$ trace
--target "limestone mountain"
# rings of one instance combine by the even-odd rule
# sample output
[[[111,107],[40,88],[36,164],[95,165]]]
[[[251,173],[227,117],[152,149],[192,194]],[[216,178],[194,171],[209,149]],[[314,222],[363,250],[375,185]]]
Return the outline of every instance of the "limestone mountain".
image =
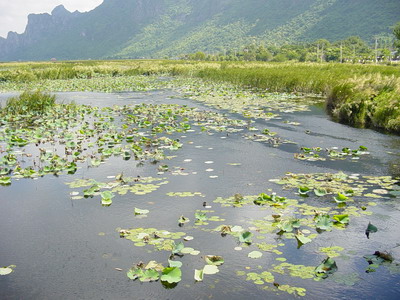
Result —
[[[218,0],[104,0],[102,4],[88,13],[70,12],[61,5],[56,7],[51,14],[29,14],[26,30],[21,34],[10,32],[6,39],[0,38],[0,61],[19,60],[48,60],[52,58],[63,59],[136,58],[174,57],[184,53],[199,51],[213,52],[261,41],[278,44],[287,42],[308,41],[323,38],[334,41],[356,34],[369,42],[375,34],[390,33],[389,27],[399,21],[400,1],[395,0]]]

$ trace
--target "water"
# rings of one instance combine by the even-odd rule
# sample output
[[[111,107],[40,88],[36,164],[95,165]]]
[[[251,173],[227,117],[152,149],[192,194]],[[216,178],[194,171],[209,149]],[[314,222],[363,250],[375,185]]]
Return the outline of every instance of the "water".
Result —
[[[359,279],[352,287],[329,278],[319,282],[274,273],[276,283],[307,288],[306,299],[398,299],[400,295],[400,273],[391,274],[386,266],[381,266],[373,273],[365,273],[368,264],[362,256],[372,254],[376,251],[390,251],[398,263],[400,259],[400,206],[397,199],[370,199],[379,205],[369,208],[375,214],[352,219],[347,229],[322,233],[312,242],[297,249],[296,240],[284,240],[285,246],[279,247],[283,255],[263,251],[262,259],[249,259],[246,254],[257,249],[254,244],[261,242],[276,243],[277,234],[264,234],[264,240],[254,238],[252,246],[241,251],[234,251],[239,242],[232,236],[221,237],[219,233],[201,230],[214,228],[222,224],[240,225],[246,228],[251,227],[250,221],[271,215],[271,209],[261,210],[258,206],[250,205],[239,208],[223,207],[213,201],[218,197],[229,197],[237,193],[244,195],[256,195],[271,189],[282,195],[316,206],[321,205],[321,199],[312,197],[302,200],[290,190],[283,190],[268,179],[283,177],[286,172],[301,173],[335,173],[339,171],[375,176],[398,175],[400,160],[399,152],[400,138],[368,130],[356,129],[330,121],[321,108],[316,106],[309,112],[300,112],[282,115],[284,120],[299,122],[299,126],[286,125],[281,120],[259,121],[252,125],[258,128],[269,128],[280,136],[297,143],[276,147],[243,139],[243,133],[209,135],[196,128],[195,132],[183,133],[176,135],[184,145],[167,164],[172,168],[179,167],[187,176],[172,175],[170,171],[157,176],[157,166],[149,164],[139,167],[134,160],[127,161],[114,157],[98,168],[87,168],[85,164],[75,175],[46,176],[37,180],[23,179],[14,182],[8,187],[0,187],[0,265],[17,265],[12,274],[0,277],[0,299],[166,299],[287,299],[300,297],[280,291],[271,283],[258,286],[244,277],[235,275],[237,271],[254,272],[268,271],[280,262],[275,258],[284,257],[292,264],[318,266],[325,256],[318,251],[318,247],[343,246],[342,256],[336,258],[339,278],[355,273]],[[166,265],[169,253],[165,251],[154,251],[152,246],[136,247],[131,241],[121,238],[116,228],[135,228],[139,227],[181,232],[194,237],[193,241],[185,242],[185,246],[200,250],[199,256],[185,255],[177,260],[182,261],[182,280],[174,289],[167,289],[159,282],[147,283],[133,282],[124,274],[133,264],[155,260]],[[80,178],[93,178],[107,183],[107,177],[122,172],[128,176],[166,177],[169,182],[150,194],[141,196],[130,194],[115,197],[110,207],[101,207],[99,197],[71,201],[71,190],[65,183]],[[174,103],[204,108],[200,103],[180,98],[172,91],[155,91],[144,93],[60,93],[57,99],[102,107],[144,103]],[[302,147],[348,147],[355,149],[362,145],[367,146],[372,154],[357,161],[346,160],[314,162],[296,160],[292,157]],[[196,283],[193,278],[194,269],[201,269],[205,263],[202,257],[209,254],[223,256],[225,261],[216,275],[204,275],[204,281]],[[203,201],[212,205],[213,214],[227,220],[223,222],[210,222],[208,226],[194,227],[194,211],[203,209]],[[206,197],[168,197],[167,192],[190,192],[202,192]],[[133,216],[134,207],[151,210],[147,218],[140,218]],[[364,233],[369,221],[380,230],[367,239]],[[192,221],[181,228],[176,222],[182,214]],[[1,94],[0,102],[11,95]],[[266,285],[272,290],[262,290]]]

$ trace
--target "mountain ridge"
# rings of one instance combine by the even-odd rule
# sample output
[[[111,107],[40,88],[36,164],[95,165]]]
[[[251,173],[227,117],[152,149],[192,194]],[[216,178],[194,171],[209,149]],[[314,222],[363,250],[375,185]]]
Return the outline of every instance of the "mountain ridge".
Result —
[[[21,60],[48,60],[52,57],[63,60],[77,59],[128,58],[150,58],[173,57],[196,51],[214,52],[230,48],[239,48],[247,43],[262,43],[277,44],[310,41],[322,38],[333,40],[343,39],[351,35],[358,35],[367,40],[371,40],[374,35],[382,33],[389,33],[389,27],[399,21],[400,1],[392,0],[251,0],[244,1],[231,0],[106,0],[90,12],[70,12],[62,5],[55,7],[51,13],[29,15],[25,32],[21,34],[9,32],[6,39],[0,37],[0,61]]]

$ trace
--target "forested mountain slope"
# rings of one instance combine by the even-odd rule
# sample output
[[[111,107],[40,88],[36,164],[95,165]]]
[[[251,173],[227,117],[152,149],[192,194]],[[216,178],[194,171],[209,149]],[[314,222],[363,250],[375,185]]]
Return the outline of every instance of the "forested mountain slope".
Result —
[[[29,15],[27,28],[23,34],[9,33],[7,39],[0,38],[0,60],[47,60],[52,58],[63,59],[165,57],[173,57],[185,53],[199,51],[212,52],[237,47],[254,42],[262,42],[278,44],[287,42],[308,41],[323,38],[330,40],[342,39],[351,35],[358,35],[369,42],[375,34],[390,33],[390,27],[400,20],[400,1],[395,0],[219,0],[106,0],[99,6],[88,13],[69,12],[62,6],[56,7],[51,14]]]

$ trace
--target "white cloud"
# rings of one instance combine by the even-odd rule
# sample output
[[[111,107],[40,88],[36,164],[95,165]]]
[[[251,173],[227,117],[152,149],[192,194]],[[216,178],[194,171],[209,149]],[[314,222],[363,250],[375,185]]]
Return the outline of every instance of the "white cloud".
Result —
[[[62,4],[70,11],[78,10],[82,12],[91,10],[103,2],[103,0],[38,0],[34,1],[30,0],[0,0],[0,36],[6,37],[9,31],[15,31],[19,33],[24,32],[27,22],[27,16],[31,13],[49,13],[58,5]]]

